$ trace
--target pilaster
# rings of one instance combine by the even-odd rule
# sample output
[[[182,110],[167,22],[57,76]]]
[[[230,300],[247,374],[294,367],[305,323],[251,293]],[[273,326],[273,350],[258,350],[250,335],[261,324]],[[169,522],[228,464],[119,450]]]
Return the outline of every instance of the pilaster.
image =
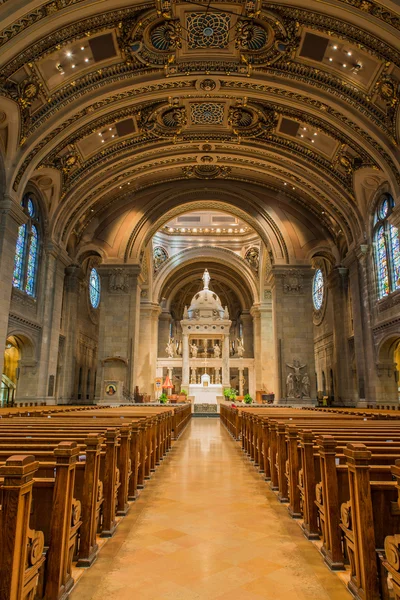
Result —
[[[139,346],[140,350],[137,361],[137,372],[136,383],[141,393],[145,393],[154,396],[154,380],[156,376],[156,363],[158,342],[158,320],[161,310],[159,304],[147,301],[140,304]]]
[[[301,381],[307,373],[309,380],[309,394],[314,400],[316,387],[315,376],[312,289],[313,270],[307,266],[281,266],[273,267],[270,279],[272,294],[274,321],[276,359],[277,377],[277,388],[274,393],[278,402],[288,396],[286,386],[288,376],[291,372],[295,376],[294,364],[299,364]],[[291,404],[295,405],[303,403],[301,391],[298,397],[292,397],[287,400]]]
[[[140,288],[138,279],[140,274],[140,265],[136,264],[105,264],[97,268],[101,278],[102,294],[100,309],[98,358],[99,362],[96,395],[96,399],[106,399],[104,381],[113,380],[118,381],[128,393],[133,393],[137,378],[139,343],[140,295]],[[122,399],[122,390],[118,390],[118,396]]]

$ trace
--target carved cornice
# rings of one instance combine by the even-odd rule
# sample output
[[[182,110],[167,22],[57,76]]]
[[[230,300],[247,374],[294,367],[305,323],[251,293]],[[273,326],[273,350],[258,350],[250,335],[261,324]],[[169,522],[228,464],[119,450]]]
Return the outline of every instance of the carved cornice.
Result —
[[[19,315],[15,313],[10,312],[9,317],[9,323],[24,326],[37,331],[41,331],[42,327],[37,323]]]

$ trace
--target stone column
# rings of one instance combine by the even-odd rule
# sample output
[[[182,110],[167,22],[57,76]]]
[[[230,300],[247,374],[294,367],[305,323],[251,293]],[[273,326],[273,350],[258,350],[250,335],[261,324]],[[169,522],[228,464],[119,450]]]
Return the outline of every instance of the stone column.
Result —
[[[44,252],[45,274],[45,282],[43,287],[42,324],[42,331],[40,357],[38,366],[39,370],[37,397],[37,401],[44,401],[48,404],[56,404],[55,396],[60,334],[60,327],[64,285],[65,267],[69,260],[67,255],[62,255],[60,249],[52,244],[48,244]]]
[[[96,395],[97,400],[104,398],[105,360],[109,364],[115,362],[117,376],[122,378],[123,384],[128,393],[133,393],[137,378],[138,358],[140,350],[138,345],[139,335],[140,300],[140,290],[138,279],[140,272],[140,266],[136,264],[108,265],[100,265],[98,270],[101,277],[102,289],[102,297],[100,307],[99,338],[99,347],[98,356],[99,364]]]
[[[174,368],[170,367],[168,369],[168,376],[172,384],[173,376],[173,369]],[[168,396],[171,395],[172,390],[170,389],[172,388],[168,388],[167,390],[167,394]]]
[[[348,269],[341,267],[335,267],[330,273],[328,279],[328,287],[331,294],[332,305],[333,332],[335,387],[335,395],[337,399],[346,402],[351,402],[352,398],[351,386],[352,382],[351,375],[351,367],[349,359],[348,334],[348,299],[347,295],[348,289]]]
[[[243,335],[244,347],[245,351],[244,352],[244,357],[254,357],[253,340],[253,319],[249,310],[243,310],[240,319],[241,319]]]
[[[79,297],[81,288],[84,278],[84,274],[80,265],[74,265],[69,266],[65,269],[64,304],[63,332],[65,332],[65,339],[63,368],[59,385],[59,394],[58,403],[62,404],[70,402],[76,402],[74,386],[75,382],[77,343],[78,329],[76,325],[78,321]]]
[[[188,390],[189,388],[189,338],[188,334],[183,334],[182,339],[182,385],[181,387]]]
[[[160,312],[160,306],[156,303],[145,301],[140,304],[139,344],[140,351],[138,352],[136,385],[138,385],[141,393],[151,394],[152,399],[154,396],[154,381],[156,373],[158,326],[158,319]]]
[[[162,358],[166,358],[166,353],[165,349],[169,340],[170,334],[171,315],[169,311],[163,310],[160,315],[158,321],[158,357]]]
[[[230,381],[229,358],[229,333],[224,335],[223,345],[222,352],[222,383],[223,387],[230,387]]]
[[[302,377],[307,373],[309,377],[311,397],[315,399],[315,367],[313,317],[312,288],[313,270],[309,267],[278,266],[273,268],[270,278],[272,289],[272,297],[274,313],[274,323],[276,350],[277,379],[278,385],[276,391],[274,389],[276,402],[286,398],[286,380],[289,373],[294,374],[295,370],[287,365],[293,365],[295,360],[304,366],[300,371]],[[301,398],[290,400],[293,405],[301,403]]]
[[[253,318],[254,338],[255,376],[255,382],[256,390],[261,390],[272,391],[276,393],[277,385],[276,349],[275,345],[274,326],[272,310],[272,294],[260,304],[253,305],[251,312]]]
[[[241,367],[239,367],[239,395],[242,396],[244,395],[244,369],[241,365]]]
[[[349,268],[349,280],[352,299],[353,311],[354,345],[356,369],[357,371],[358,405],[362,406],[368,404],[375,403],[376,399],[375,396],[374,379],[377,373],[370,367],[376,363],[375,359],[372,336],[372,327],[370,314],[368,280],[368,276],[367,272],[368,268],[367,260],[368,254],[368,246],[362,245],[347,258],[346,264]]]
[[[0,361],[1,367],[3,370],[5,346],[7,337],[10,306],[15,253],[19,226],[26,222],[27,218],[22,209],[19,203],[9,196],[5,196],[0,202],[0,278],[1,282],[0,291]]]

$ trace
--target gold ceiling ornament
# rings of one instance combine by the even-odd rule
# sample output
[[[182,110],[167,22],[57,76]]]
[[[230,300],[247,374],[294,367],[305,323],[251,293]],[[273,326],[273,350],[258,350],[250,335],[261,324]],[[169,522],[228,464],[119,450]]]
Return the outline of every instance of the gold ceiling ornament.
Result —
[[[203,164],[201,165],[182,166],[182,171],[186,178],[194,178],[194,177],[202,179],[215,179],[219,177],[224,178],[229,176],[231,172],[231,167],[227,166],[222,166],[210,164]]]

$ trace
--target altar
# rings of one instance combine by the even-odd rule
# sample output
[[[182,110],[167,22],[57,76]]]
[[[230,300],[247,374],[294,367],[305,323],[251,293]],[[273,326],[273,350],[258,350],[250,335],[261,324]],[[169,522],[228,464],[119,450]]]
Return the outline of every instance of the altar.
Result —
[[[189,385],[189,396],[194,398],[193,404],[218,404],[218,400],[217,397],[223,397],[223,390],[222,385],[211,385],[208,387],[204,387],[201,385]]]

